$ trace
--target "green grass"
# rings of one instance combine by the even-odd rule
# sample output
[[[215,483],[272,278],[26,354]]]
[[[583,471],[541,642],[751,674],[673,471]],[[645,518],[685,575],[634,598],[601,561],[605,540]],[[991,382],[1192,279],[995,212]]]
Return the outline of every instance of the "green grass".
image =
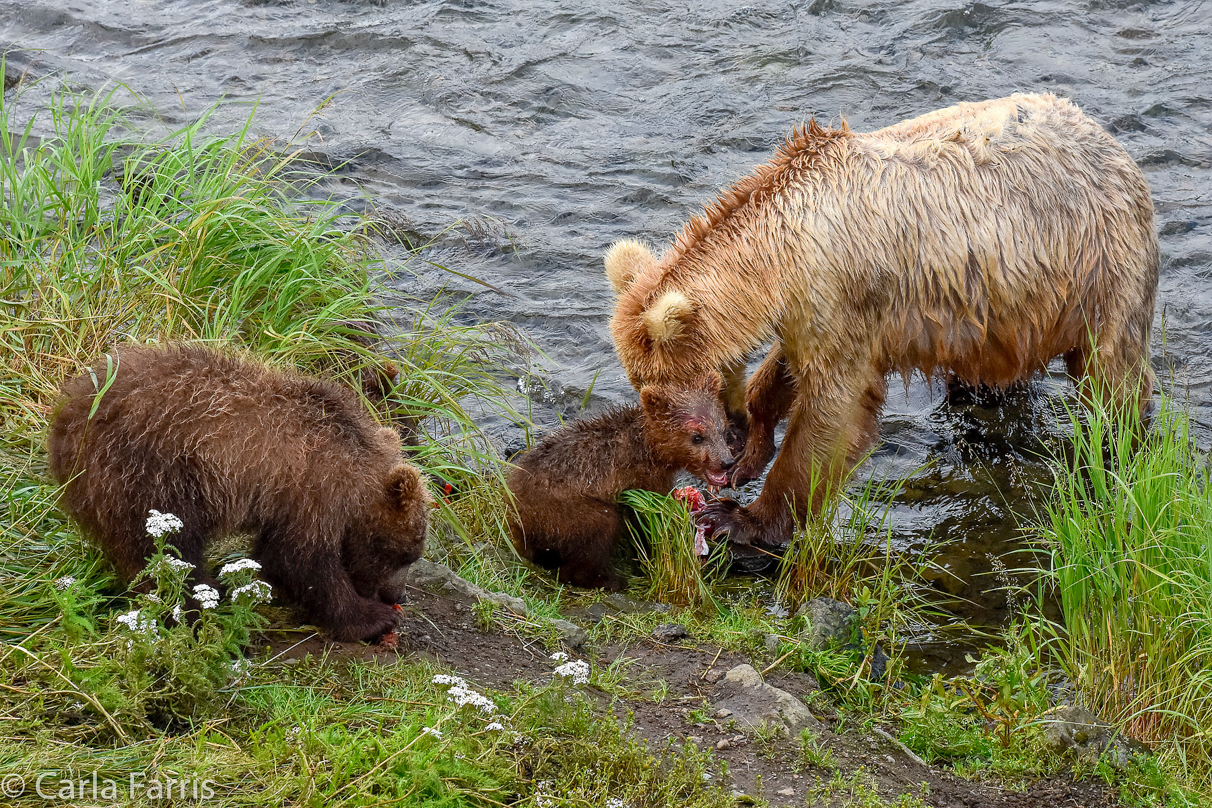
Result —
[[[1192,443],[1187,414],[1164,396],[1148,429],[1130,415],[1117,418],[1103,406],[1095,406],[1086,416],[1074,416],[1075,449],[1071,462],[1059,463],[1055,491],[1040,531],[1051,552],[1052,579],[1062,607],[1063,629],[1055,647],[1065,671],[1093,711],[1120,727],[1126,736],[1149,744],[1198,783],[1212,780],[1212,622],[1212,490],[1209,486],[1209,456]]]
[[[629,490],[620,495],[620,502],[630,509],[632,517],[627,524],[633,538],[644,583],[636,594],[645,599],[677,606],[711,610],[717,608],[711,582],[719,578],[725,552],[723,545],[717,545],[711,558],[700,557],[695,550],[695,530],[691,513],[683,503],[669,495],[644,490]]]

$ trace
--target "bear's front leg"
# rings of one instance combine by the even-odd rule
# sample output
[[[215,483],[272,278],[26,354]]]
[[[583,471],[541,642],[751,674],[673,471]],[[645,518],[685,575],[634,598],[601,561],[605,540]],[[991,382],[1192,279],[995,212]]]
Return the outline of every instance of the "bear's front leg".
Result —
[[[868,449],[878,434],[878,412],[883,400],[883,378],[876,373],[868,385],[835,386],[829,395],[796,401],[782,449],[768,475],[762,493],[752,504],[743,507],[733,500],[719,500],[705,507],[696,521],[712,536],[726,535],[731,543],[780,551],[789,545],[795,530],[810,511],[816,512],[827,497],[833,496],[846,473]]]
[[[748,420],[747,438],[732,476],[731,487],[739,487],[759,477],[775,454],[774,432],[777,426],[789,412],[795,401],[796,387],[794,378],[789,371],[780,343],[776,343],[749,381],[746,391],[746,408]]]

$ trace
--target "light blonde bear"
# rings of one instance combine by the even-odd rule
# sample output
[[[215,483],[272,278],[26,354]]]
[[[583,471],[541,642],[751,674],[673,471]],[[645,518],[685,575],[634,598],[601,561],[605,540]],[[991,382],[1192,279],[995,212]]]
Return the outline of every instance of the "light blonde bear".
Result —
[[[618,295],[611,330],[618,355],[634,385],[688,383],[715,369],[725,376],[724,404],[734,418],[747,409],[748,437],[733,482],[758,477],[774,452],[773,426],[789,415],[786,437],[759,499],[746,508],[724,499],[703,516],[710,528],[741,544],[782,545],[827,486],[863,456],[876,439],[888,372],[946,373],[966,382],[998,387],[1029,377],[1060,354],[1084,390],[1145,408],[1154,388],[1147,355],[1158,276],[1158,246],[1148,185],[1138,167],[1119,144],[1070,102],[1051,95],[1024,94],[950,107],[870,133],[824,128],[814,121],[794,132],[769,161],[735,184],[700,216],[694,216],[660,259],[636,240],[620,241],[606,253],[606,272]],[[744,390],[743,366],[750,353],[769,341],[775,346]]]

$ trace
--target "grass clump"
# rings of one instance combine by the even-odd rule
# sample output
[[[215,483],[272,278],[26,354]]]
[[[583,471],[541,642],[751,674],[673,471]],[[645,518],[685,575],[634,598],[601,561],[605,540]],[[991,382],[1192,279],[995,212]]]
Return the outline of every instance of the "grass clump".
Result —
[[[1212,492],[1208,455],[1192,443],[1188,415],[1163,396],[1149,428],[1133,413],[1118,413],[1096,404],[1084,418],[1073,416],[1074,456],[1057,467],[1055,489],[1040,530],[1051,551],[1051,579],[1060,602],[1064,626],[1056,647],[1060,662],[1088,707],[1123,729],[1124,735],[1153,746],[1197,782],[1209,783],[1212,774],[1212,674],[1206,662],[1212,655]]]
[[[637,550],[638,560],[645,583],[638,594],[645,599],[677,606],[700,608],[715,608],[715,598],[712,592],[713,570],[720,570],[725,547],[719,544],[710,558],[702,556],[696,551],[695,528],[691,512],[682,501],[672,496],[650,491],[627,490],[620,497],[620,502],[631,510],[631,518],[627,523]]]

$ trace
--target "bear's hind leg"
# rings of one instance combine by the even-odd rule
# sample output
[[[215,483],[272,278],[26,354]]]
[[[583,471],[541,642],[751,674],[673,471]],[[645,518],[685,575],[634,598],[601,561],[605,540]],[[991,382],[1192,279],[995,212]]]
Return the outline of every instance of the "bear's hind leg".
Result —
[[[616,592],[622,588],[623,581],[612,568],[612,554],[622,530],[622,518],[617,506],[606,504],[596,500],[587,500],[572,505],[567,514],[569,526],[559,540],[562,563],[557,575],[559,581],[587,588],[601,588]]]

